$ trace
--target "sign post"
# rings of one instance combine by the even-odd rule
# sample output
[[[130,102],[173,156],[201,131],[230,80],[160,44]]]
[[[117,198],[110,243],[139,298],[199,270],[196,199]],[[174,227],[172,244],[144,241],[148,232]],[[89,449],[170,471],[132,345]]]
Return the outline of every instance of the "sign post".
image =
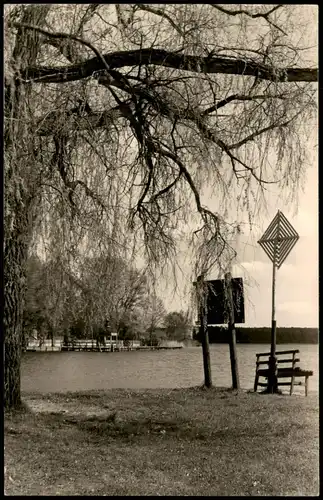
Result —
[[[208,325],[223,324],[227,322],[228,324],[229,343],[232,378],[232,384],[234,389],[240,389],[239,380],[236,347],[236,340],[235,323],[244,323],[244,306],[243,283],[242,278],[232,278],[231,273],[227,273],[224,280],[217,280],[205,281],[202,275],[197,278],[197,282],[193,282],[194,286],[198,285],[197,290],[199,324],[200,328],[199,331],[202,345],[205,387],[212,387],[210,355],[208,331]]]
[[[237,358],[236,347],[236,333],[235,329],[234,306],[232,290],[232,278],[231,273],[226,273],[225,277],[225,281],[227,296],[228,327],[230,356],[232,379],[232,385],[233,389],[239,389],[240,387],[239,379]]]
[[[278,392],[277,379],[276,339],[275,299],[276,279],[276,266],[278,270],[296,243],[299,238],[298,234],[285,217],[278,209],[278,212],[261,238],[258,242],[271,260],[273,264],[272,285],[272,307],[271,342],[271,348],[269,362],[269,373],[267,391],[269,393],[274,393]]]
[[[273,393],[278,393],[277,378],[277,370],[276,345],[276,330],[275,307],[275,301],[276,279],[276,271],[277,249],[277,239],[274,242],[274,257],[273,261],[272,284],[272,301],[271,336],[271,348],[269,362],[268,392]]]
[[[211,368],[210,355],[209,343],[208,332],[207,309],[207,294],[204,289],[205,285],[202,275],[197,278],[197,283],[201,285],[202,290],[200,290],[199,299],[199,309],[200,331],[200,336],[202,343],[203,362],[204,372],[204,382],[206,387],[209,388],[212,386]]]

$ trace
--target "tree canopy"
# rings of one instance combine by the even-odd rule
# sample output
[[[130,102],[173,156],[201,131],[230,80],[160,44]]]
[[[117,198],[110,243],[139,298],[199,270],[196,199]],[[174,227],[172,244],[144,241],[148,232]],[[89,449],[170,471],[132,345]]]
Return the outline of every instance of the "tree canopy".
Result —
[[[160,260],[171,247],[178,223],[184,218],[188,200],[193,199],[202,222],[198,237],[217,260],[226,248],[227,234],[237,229],[226,223],[225,213],[212,213],[202,202],[201,182],[212,176],[214,188],[223,199],[230,197],[229,183],[237,183],[248,198],[257,187],[265,189],[267,183],[276,182],[293,187],[301,173],[306,145],[302,139],[303,126],[315,109],[317,68],[302,65],[302,47],[295,44],[287,29],[291,26],[291,6],[250,6],[250,10],[226,8],[208,4],[196,6],[180,5],[155,6],[145,5],[92,5],[37,7],[17,7],[10,12],[8,27],[11,36],[37,37],[38,56],[31,64],[30,57],[12,66],[6,75],[6,96],[16,86],[30,88],[35,146],[47,176],[50,165],[56,179],[45,187],[58,202],[58,189],[62,190],[75,216],[83,200],[102,211],[115,204],[116,186],[121,203],[128,203],[129,212],[122,210],[130,228],[139,232],[145,242],[150,259]],[[268,153],[276,155],[275,168],[268,164]],[[35,11],[43,23],[32,22]],[[85,157],[96,169],[85,166]]]
[[[213,4],[170,4],[164,5],[128,4],[24,4],[5,6],[5,242],[5,311],[7,366],[20,365],[17,350],[21,337],[26,257],[33,245],[59,256],[75,268],[80,255],[101,256],[103,249],[115,255],[132,257],[160,267],[175,260],[177,244],[188,227],[194,252],[195,276],[208,271],[213,265],[223,270],[235,253],[230,242],[240,229],[240,221],[229,218],[230,203],[252,215],[252,205],[265,201],[266,187],[275,182],[290,195],[295,194],[304,176],[307,138],[316,114],[317,72],[316,61],[308,61],[310,50],[296,33],[305,33],[310,21],[295,12],[309,7],[286,5],[249,5],[243,8]],[[211,190],[218,203],[217,210],[210,209],[205,200],[205,190]],[[13,371],[8,368],[6,387],[17,385]]]

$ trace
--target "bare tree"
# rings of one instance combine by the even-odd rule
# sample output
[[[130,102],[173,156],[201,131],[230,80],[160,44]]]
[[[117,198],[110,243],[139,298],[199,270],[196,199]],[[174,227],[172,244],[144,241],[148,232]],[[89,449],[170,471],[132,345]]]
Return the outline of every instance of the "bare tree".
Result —
[[[161,298],[157,296],[155,291],[152,286],[151,292],[146,299],[146,304],[142,311],[141,317],[141,321],[143,333],[147,334],[149,339],[150,345],[152,345],[153,335],[158,327],[164,326],[163,325],[166,314],[165,307]]]
[[[32,254],[27,262],[26,277],[25,311],[25,316],[34,328],[50,335],[53,343],[54,338],[54,334],[59,335],[63,334],[64,329],[68,327],[67,319],[68,313],[72,320],[71,309],[71,303],[75,301],[75,287],[65,272],[59,261],[42,261]]]
[[[168,313],[165,319],[166,333],[169,339],[185,340],[191,332],[192,327],[188,311],[174,311],[169,313]]]
[[[190,222],[196,254],[196,275],[204,273],[214,264],[223,269],[234,254],[229,241],[239,229],[239,221],[231,222],[226,211],[230,202],[237,202],[236,195],[247,206],[256,195],[257,204],[270,182],[295,193],[303,176],[307,133],[316,110],[317,70],[306,62],[306,47],[294,43],[293,5],[251,5],[246,9],[209,5],[145,5],[141,4],[111,5],[57,5],[7,6],[5,23],[6,48],[5,59],[5,315],[5,400],[8,407],[20,403],[20,357],[25,265],[28,250],[41,233],[48,248],[56,244],[62,254],[69,255],[72,266],[77,254],[87,248],[98,255],[104,246],[122,253],[126,235],[149,262],[162,265],[174,257],[180,228]],[[219,211],[211,211],[203,202],[203,189],[211,186],[219,201]]]
[[[89,328],[94,319],[97,325],[103,327],[106,320],[108,320],[113,331],[119,331],[121,325],[130,321],[130,317],[137,309],[142,307],[146,301],[148,291],[147,286],[147,279],[144,271],[139,271],[124,259],[103,255],[101,257],[84,259],[80,271],[79,279],[77,280],[82,288],[82,296],[84,308],[87,312],[87,321]]]

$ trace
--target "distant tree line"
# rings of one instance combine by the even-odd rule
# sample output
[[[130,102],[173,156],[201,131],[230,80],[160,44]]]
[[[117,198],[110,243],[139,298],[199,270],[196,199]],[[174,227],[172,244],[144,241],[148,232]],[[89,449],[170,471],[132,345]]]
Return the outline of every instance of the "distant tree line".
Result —
[[[136,339],[147,345],[157,345],[163,340],[182,340],[188,337],[191,332],[191,325],[188,312],[180,311],[167,312],[162,301],[150,286],[148,275],[137,269],[124,259],[113,257],[108,254],[93,258],[85,257],[76,269],[72,269],[60,259],[41,260],[37,255],[31,255],[27,261],[26,272],[26,297],[23,318],[23,343],[26,347],[29,338],[39,339],[63,337],[65,342],[75,339],[93,338],[101,340],[112,332],[118,333],[118,338],[127,342]]]
[[[277,327],[277,343],[297,343],[318,344],[318,328],[294,327]],[[271,327],[236,327],[236,339],[237,343],[265,343],[270,344],[271,340]],[[227,327],[221,326],[210,326],[208,329],[210,343],[228,343],[228,332]],[[199,332],[197,328],[193,336],[194,339],[200,341]]]

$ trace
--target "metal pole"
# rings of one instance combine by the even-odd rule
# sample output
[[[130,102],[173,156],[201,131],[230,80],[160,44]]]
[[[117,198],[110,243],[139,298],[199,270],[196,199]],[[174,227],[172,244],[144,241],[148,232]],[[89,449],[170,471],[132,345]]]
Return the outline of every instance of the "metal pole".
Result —
[[[276,331],[275,308],[275,297],[276,275],[276,250],[277,244],[275,241],[274,252],[273,268],[272,281],[272,315],[271,338],[271,349],[269,361],[269,367],[268,388],[268,392],[271,393],[277,392],[277,362],[275,353],[276,351]]]
[[[276,323],[275,318],[275,297],[276,277],[276,267],[275,262],[274,260],[273,266],[272,287],[272,325]],[[276,332],[273,328],[272,330],[271,347],[271,355],[275,357],[276,343],[276,336],[272,334]]]

